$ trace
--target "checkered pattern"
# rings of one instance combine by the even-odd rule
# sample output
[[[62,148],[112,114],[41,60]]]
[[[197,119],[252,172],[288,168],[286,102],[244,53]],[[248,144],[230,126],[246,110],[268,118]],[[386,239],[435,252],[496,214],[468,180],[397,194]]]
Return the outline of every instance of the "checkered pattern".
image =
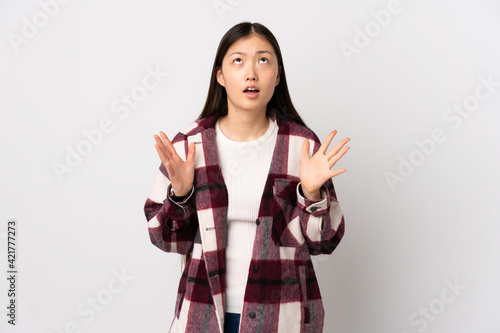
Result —
[[[284,120],[271,113],[270,118],[278,125],[278,135],[269,173],[264,189],[256,222],[257,228],[248,275],[240,326],[240,333],[276,332],[289,333],[323,332],[324,310],[319,287],[311,259],[312,255],[331,254],[344,235],[344,217],[336,197],[333,183],[330,178],[321,188],[322,200],[312,200],[302,197],[298,166],[304,140],[310,140],[310,156],[318,150],[321,143],[312,131],[295,123]],[[153,244],[164,251],[185,254],[193,251],[179,282],[174,318],[168,332],[216,333],[223,332],[225,307],[225,253],[228,194],[218,162],[215,138],[215,115],[192,123],[178,133],[172,141],[177,152],[185,160],[190,142],[196,142],[194,191],[184,202],[176,203],[167,196],[171,186],[166,169],[161,165],[152,190],[144,206],[150,238]]]

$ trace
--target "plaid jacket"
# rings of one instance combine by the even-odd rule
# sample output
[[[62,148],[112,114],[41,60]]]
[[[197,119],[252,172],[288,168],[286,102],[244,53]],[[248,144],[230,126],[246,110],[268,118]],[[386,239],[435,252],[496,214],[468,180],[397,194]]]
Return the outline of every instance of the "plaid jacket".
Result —
[[[274,332],[289,333],[323,332],[324,310],[319,288],[310,255],[329,254],[336,248],[344,234],[344,217],[336,197],[333,183],[330,178],[321,188],[322,200],[310,200],[303,197],[300,187],[299,164],[303,141],[310,140],[310,156],[317,151],[321,143],[312,131],[302,126],[282,119],[271,113],[270,118],[278,125],[278,134],[269,172],[262,196],[256,224],[257,228],[249,270],[240,323],[240,333]],[[184,254],[192,253],[186,265],[179,283],[174,316],[169,332],[215,333],[224,331],[225,299],[225,255],[228,194],[219,165],[215,139],[215,115],[189,124],[175,136],[172,142],[180,157],[185,160],[189,144],[196,142],[194,191],[182,202],[174,202],[169,195],[171,186],[166,169],[161,165],[155,179],[152,191],[144,206],[151,242],[163,251]]]

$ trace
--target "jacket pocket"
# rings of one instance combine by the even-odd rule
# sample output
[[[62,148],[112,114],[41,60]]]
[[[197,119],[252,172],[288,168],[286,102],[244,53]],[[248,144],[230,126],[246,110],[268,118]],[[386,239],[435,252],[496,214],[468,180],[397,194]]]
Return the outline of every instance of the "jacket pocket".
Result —
[[[298,181],[284,178],[276,178],[274,181],[273,191],[274,196],[273,203],[273,233],[278,237],[278,246],[296,247],[300,247],[305,241],[301,227],[300,221],[297,208],[297,196],[296,192]]]

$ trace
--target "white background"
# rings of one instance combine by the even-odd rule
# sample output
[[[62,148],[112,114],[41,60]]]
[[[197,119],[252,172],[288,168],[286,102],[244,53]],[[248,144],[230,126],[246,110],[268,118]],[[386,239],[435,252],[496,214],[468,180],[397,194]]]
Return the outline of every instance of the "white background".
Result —
[[[180,256],[159,251],[149,240],[143,208],[160,162],[153,145],[153,134],[163,130],[170,136],[198,117],[206,98],[210,73],[218,43],[226,30],[244,20],[262,23],[274,33],[280,43],[292,100],[307,124],[323,140],[331,130],[339,130],[334,142],[350,136],[350,150],[337,166],[348,170],[333,179],[346,221],[346,235],[332,255],[313,258],[326,311],[325,332],[356,333],[413,333],[500,332],[500,253],[499,126],[500,86],[482,87],[479,77],[500,83],[500,2],[491,0],[459,1],[402,0],[382,27],[374,17],[391,6],[389,1],[198,1],[72,1],[63,5],[49,18],[37,1],[1,0],[0,5],[0,128],[1,160],[0,237],[2,276],[7,275],[7,220],[17,219],[17,326],[7,325],[7,279],[0,279],[1,331],[34,333],[87,332],[166,332],[172,320],[180,271]],[[170,74],[127,114],[113,112],[113,103],[141,85],[149,67]],[[69,150],[86,144],[83,132],[95,129],[107,118],[113,129],[89,149],[80,164],[58,177],[53,163],[64,164]],[[467,117],[449,110],[456,104],[475,101],[476,88],[485,96]],[[12,42],[35,20],[40,27],[21,43]],[[441,129],[441,142],[429,143],[434,129]],[[391,187],[386,177],[388,172],[402,177]],[[416,164],[411,172],[399,165],[410,159]],[[358,50],[348,57],[341,49],[348,44]],[[363,46],[361,32],[367,29],[371,35]],[[226,11],[216,11],[217,3],[227,4]],[[92,299],[100,299],[103,303],[91,308]],[[125,274],[125,283],[115,279],[115,275]],[[428,143],[420,149],[416,142]],[[460,286],[451,291],[449,284]]]

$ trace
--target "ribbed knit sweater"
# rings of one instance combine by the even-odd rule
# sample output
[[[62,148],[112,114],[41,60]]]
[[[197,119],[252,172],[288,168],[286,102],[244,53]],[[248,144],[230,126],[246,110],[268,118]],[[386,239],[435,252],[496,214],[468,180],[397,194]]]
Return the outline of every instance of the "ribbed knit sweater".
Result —
[[[226,137],[221,130],[217,120],[216,125],[216,143],[221,169],[228,193],[227,230],[226,261],[226,312],[233,313],[242,313],[244,295],[256,231],[255,221],[258,216],[259,205],[263,194],[264,187],[269,171],[278,131],[276,125],[273,121],[269,121],[269,127],[264,135],[255,140],[244,142],[233,141]]]

